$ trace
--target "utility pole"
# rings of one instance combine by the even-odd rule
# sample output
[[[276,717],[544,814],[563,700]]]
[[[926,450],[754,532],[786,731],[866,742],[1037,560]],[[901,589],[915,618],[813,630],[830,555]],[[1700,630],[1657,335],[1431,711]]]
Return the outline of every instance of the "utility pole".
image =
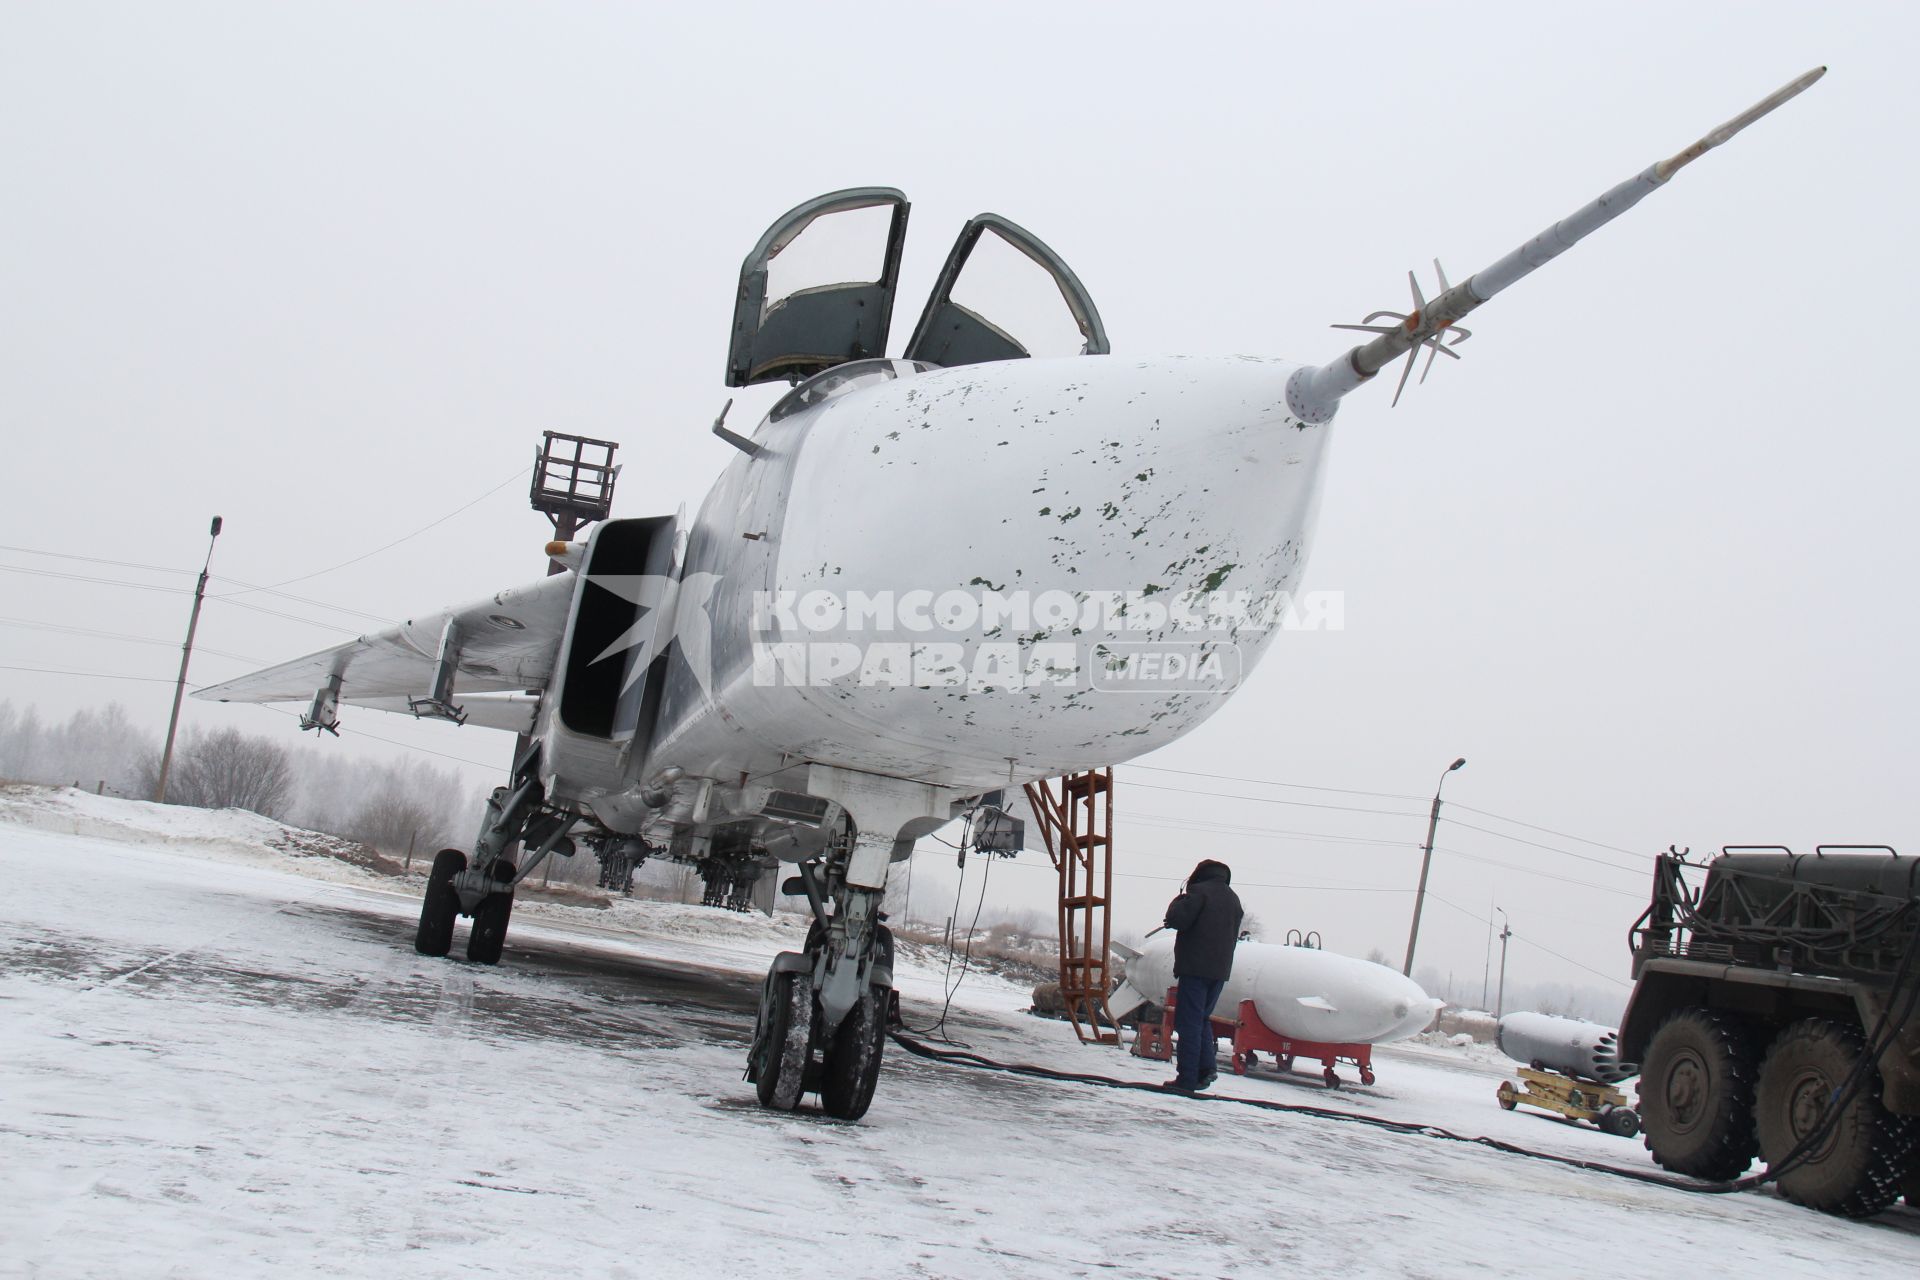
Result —
[[[208,552],[197,582],[177,680],[168,729],[159,770],[154,799],[158,803],[165,803],[172,756],[193,643],[208,581],[213,546],[223,527],[223,518],[216,516],[211,520]]]
[[[1423,850],[1423,860],[1403,971],[1403,975],[1410,977],[1415,955],[1415,950],[1430,868],[1431,858],[1441,804],[1441,790],[1447,775],[1463,767],[1467,760],[1462,757],[1457,759],[1442,772],[1431,807],[1429,828]]]
[[[1490,898],[1486,948],[1483,964],[1483,986],[1480,1007],[1484,1010],[1490,990],[1491,962],[1491,950],[1494,932],[1491,914],[1495,908]]]
[[[1501,1015],[1504,1008],[1504,986],[1508,940],[1512,935],[1510,923],[1504,910],[1496,908],[1502,917],[1502,928],[1499,936],[1501,943],[1501,960],[1498,992],[1495,1013],[1496,1021]]]

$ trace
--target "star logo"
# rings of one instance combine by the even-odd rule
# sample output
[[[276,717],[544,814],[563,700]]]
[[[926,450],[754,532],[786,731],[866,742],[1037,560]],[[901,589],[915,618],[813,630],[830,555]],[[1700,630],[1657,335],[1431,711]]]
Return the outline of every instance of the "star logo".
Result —
[[[623,695],[642,679],[655,658],[676,647],[705,697],[712,699],[712,634],[708,606],[722,576],[697,571],[678,579],[664,575],[609,575],[589,577],[589,582],[614,594],[635,608],[635,619],[627,629],[591,661],[595,663],[630,654],[621,690]]]

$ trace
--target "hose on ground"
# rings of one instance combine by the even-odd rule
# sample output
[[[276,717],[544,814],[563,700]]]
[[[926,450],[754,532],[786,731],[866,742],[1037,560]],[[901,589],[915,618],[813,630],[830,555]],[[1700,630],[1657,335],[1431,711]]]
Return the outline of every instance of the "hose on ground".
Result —
[[[1304,1115],[1333,1122],[1356,1123],[1392,1132],[1483,1147],[1508,1154],[1688,1192],[1722,1194],[1742,1190],[1767,1180],[1768,1175],[1732,1182],[1704,1182],[1531,1149],[1490,1137],[1460,1134],[1435,1125],[1396,1120],[1325,1107],[1221,1094],[1194,1094],[1193,1101],[1239,1105],[1272,1112]],[[1165,1090],[1154,1084],[1032,1065],[1001,1062],[973,1052],[937,1049],[896,1031],[891,1036],[902,1049],[918,1057],[946,1064],[1097,1087],[1140,1091],[1165,1096]]]

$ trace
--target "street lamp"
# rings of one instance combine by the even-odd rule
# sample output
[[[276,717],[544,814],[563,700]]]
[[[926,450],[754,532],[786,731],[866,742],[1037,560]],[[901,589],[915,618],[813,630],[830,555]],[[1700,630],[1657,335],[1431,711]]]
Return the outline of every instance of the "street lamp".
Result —
[[[208,553],[196,585],[189,623],[182,651],[182,656],[167,734],[159,767],[154,801],[165,804],[172,756],[193,643],[209,577],[210,562],[214,544],[223,529],[222,517],[214,516],[210,524]]]
[[[1462,757],[1457,759],[1444,770],[1437,785],[1431,808],[1429,827],[1423,851],[1423,860],[1403,970],[1403,974],[1410,977],[1415,955],[1415,950],[1428,879],[1433,848],[1441,804],[1441,790],[1447,775],[1463,767],[1468,762]]]

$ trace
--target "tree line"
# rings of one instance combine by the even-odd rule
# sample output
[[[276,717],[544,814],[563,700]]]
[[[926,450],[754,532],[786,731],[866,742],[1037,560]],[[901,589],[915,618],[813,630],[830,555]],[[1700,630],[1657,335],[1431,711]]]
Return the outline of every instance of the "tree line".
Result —
[[[168,801],[208,809],[240,808],[293,825],[357,840],[393,856],[468,845],[481,812],[483,795],[454,769],[417,761],[391,763],[290,748],[278,739],[224,727],[212,729],[190,728],[177,740],[169,777]],[[138,727],[121,704],[79,710],[63,721],[43,721],[35,708],[0,699],[0,779],[71,786],[126,798],[150,800],[156,790],[161,746],[158,736]]]

